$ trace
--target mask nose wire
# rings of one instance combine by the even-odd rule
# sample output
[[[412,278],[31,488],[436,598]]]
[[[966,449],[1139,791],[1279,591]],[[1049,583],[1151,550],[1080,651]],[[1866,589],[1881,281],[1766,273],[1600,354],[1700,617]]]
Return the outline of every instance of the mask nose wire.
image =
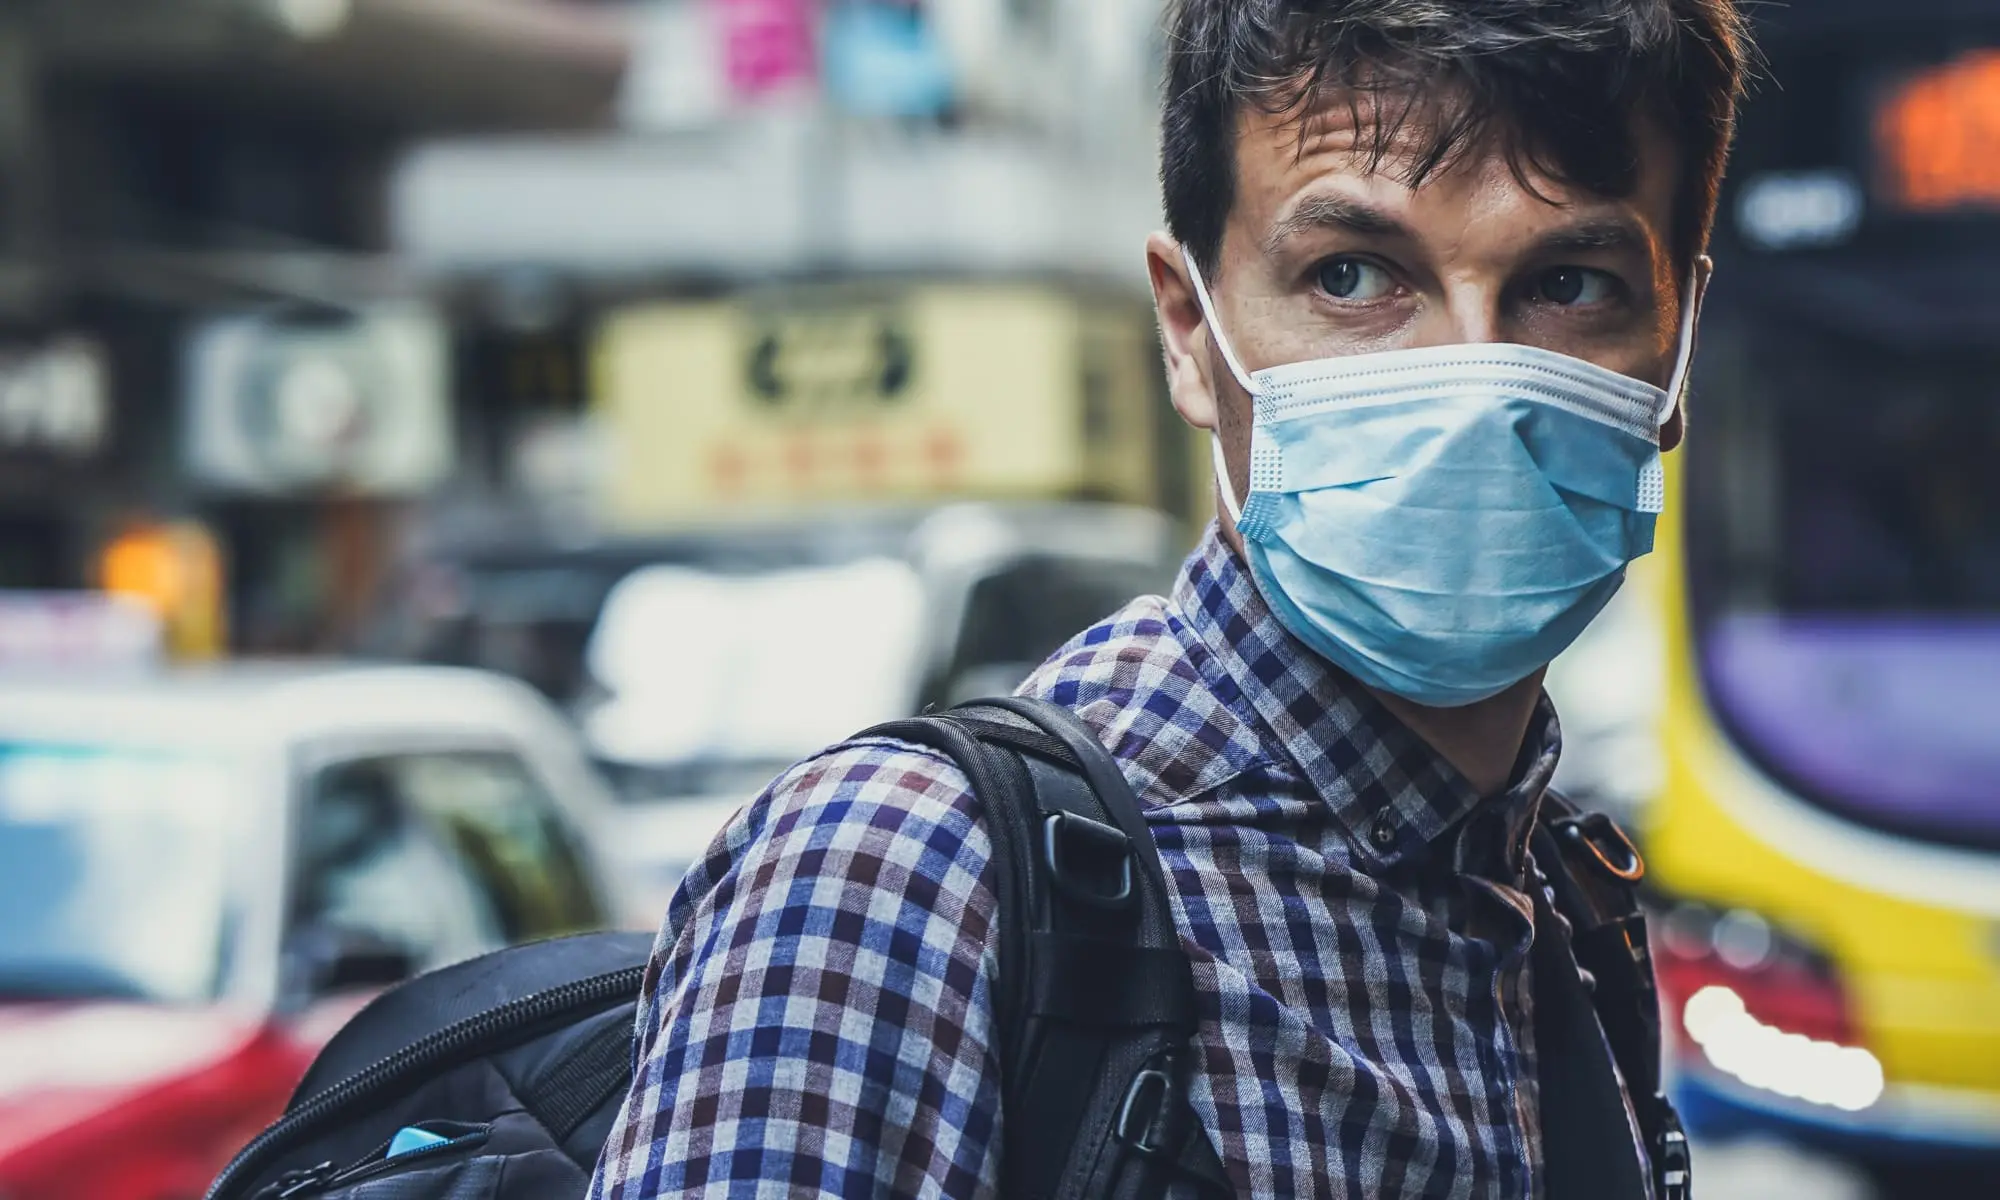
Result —
[[[1259,391],[1237,357],[1229,340],[1215,316],[1213,306],[1201,273],[1190,254],[1184,248],[1183,258],[1193,284],[1199,308],[1231,373],[1244,391],[1254,399]],[[1232,524],[1241,525],[1242,511],[1231,481],[1220,436],[1220,396],[1217,396],[1217,426],[1211,433],[1212,464],[1221,494],[1222,503]]]

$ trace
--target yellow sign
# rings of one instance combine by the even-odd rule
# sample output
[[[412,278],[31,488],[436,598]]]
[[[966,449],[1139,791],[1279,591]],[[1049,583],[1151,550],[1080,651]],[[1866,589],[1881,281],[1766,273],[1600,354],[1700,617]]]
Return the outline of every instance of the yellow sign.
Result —
[[[1885,198],[1898,207],[1921,211],[1937,211],[1970,206],[2000,206],[2000,50],[1976,50],[1897,86],[1876,113],[1876,140]]]
[[[885,306],[861,306],[767,312],[753,316],[744,356],[744,385],[750,397],[778,412],[802,419],[839,420],[863,417],[873,408],[893,405],[909,397],[914,371],[913,350],[905,316]]]
[[[1095,497],[1158,503],[1160,433],[1167,420],[1150,309],[1134,300],[1112,301],[1036,285],[923,284],[890,290],[824,285],[771,297],[647,305],[616,313],[600,329],[594,345],[594,398],[614,453],[606,505],[617,523],[642,527],[725,511],[785,508],[832,500],[923,499],[950,495]]]

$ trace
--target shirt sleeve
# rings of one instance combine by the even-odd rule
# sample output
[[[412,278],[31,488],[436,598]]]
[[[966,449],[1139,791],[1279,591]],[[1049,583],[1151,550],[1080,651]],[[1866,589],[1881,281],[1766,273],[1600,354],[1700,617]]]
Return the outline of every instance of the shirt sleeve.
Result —
[[[640,1005],[634,1083],[604,1148],[590,1192],[591,1200],[652,1200],[659,1197],[897,1197],[981,1200],[998,1194],[1000,1089],[992,1041],[996,901],[990,875],[991,843],[958,767],[938,755],[898,742],[859,740],[795,767],[737,816],[676,894],[656,946]]]

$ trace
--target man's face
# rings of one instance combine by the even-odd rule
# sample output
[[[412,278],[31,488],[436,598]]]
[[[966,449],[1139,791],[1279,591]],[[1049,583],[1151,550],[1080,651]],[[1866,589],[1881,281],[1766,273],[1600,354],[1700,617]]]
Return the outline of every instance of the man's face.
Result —
[[[1338,101],[1315,111],[1302,128],[1295,118],[1251,111],[1238,118],[1235,199],[1209,286],[1216,315],[1247,371],[1304,360],[1455,343],[1508,342],[1545,347],[1664,387],[1672,373],[1684,280],[1673,263],[1670,238],[1675,186],[1673,155],[1666,137],[1642,129],[1639,184],[1626,199],[1609,199],[1530,174],[1525,185],[1498,146],[1478,148],[1413,189],[1404,180],[1407,155],[1423,148],[1416,130],[1379,165],[1371,164],[1368,127],[1357,131],[1349,105]],[[1232,481],[1248,481],[1250,399],[1230,375],[1203,321],[1177,243],[1158,233],[1148,243],[1149,266],[1161,319],[1175,406],[1196,427],[1220,430]],[[1679,412],[1661,434],[1667,449],[1679,440]]]

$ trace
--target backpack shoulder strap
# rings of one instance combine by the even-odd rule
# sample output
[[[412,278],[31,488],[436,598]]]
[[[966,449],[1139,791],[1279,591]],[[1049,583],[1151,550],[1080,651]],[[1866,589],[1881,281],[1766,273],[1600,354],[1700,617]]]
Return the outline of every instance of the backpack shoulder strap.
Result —
[[[1004,698],[974,702],[946,714],[891,723],[870,732],[921,743],[947,754],[965,770],[994,841],[1000,909],[998,1022],[1005,1117],[1004,1193],[1034,1200],[1137,1200],[1162,1196],[1174,1178],[1190,1179],[1211,1195],[1227,1195],[1227,1180],[1185,1097],[1196,1017],[1191,970],[1172,915],[1167,883],[1142,812],[1114,759],[1071,711],[1042,701]]]
[[[1594,1009],[1607,1048],[1624,1080],[1646,1146],[1654,1194],[1661,1200],[1685,1200],[1690,1189],[1689,1152],[1679,1117],[1663,1091],[1660,1004],[1638,888],[1645,872],[1643,857],[1623,830],[1603,814],[1583,812],[1554,789],[1545,795],[1533,843],[1535,864],[1548,891],[1537,899],[1538,940],[1567,946],[1575,966],[1591,978],[1587,994],[1576,969],[1558,960],[1545,970],[1538,958],[1538,991],[1574,992],[1580,1014]],[[1554,1065],[1557,1079],[1580,1072],[1573,1063]],[[1568,1102],[1561,1097],[1544,1094],[1545,1108]],[[1544,1120],[1545,1132],[1557,1122]]]

